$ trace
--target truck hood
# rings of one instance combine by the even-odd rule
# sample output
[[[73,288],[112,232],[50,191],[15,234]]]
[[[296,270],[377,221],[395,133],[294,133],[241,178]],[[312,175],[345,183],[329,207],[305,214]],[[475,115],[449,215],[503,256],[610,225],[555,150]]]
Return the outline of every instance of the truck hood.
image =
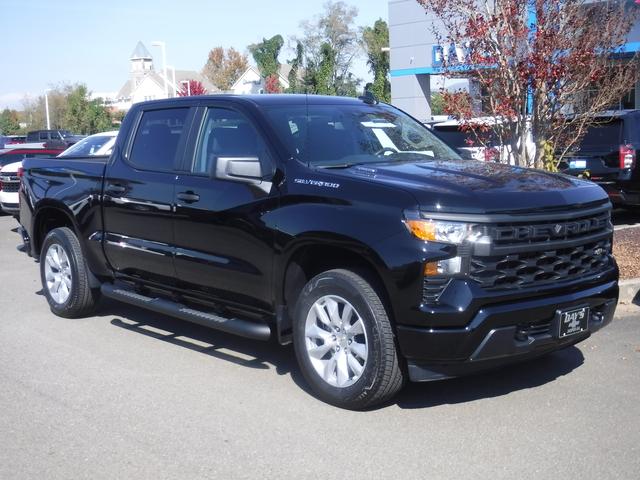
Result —
[[[333,170],[339,175],[361,178],[401,188],[413,194],[421,208],[430,211],[461,213],[486,213],[528,211],[585,204],[607,200],[607,194],[596,184],[568,176],[501,164],[462,160],[425,160],[423,156],[419,161],[379,163],[355,166],[342,170]]]

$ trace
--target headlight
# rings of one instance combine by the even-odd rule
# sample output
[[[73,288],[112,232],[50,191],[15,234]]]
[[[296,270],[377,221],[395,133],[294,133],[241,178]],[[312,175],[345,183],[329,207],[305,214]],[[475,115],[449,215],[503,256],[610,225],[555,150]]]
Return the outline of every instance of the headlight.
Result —
[[[441,242],[459,246],[468,241],[475,241],[479,237],[478,233],[473,231],[473,225],[468,223],[437,220],[421,219],[406,219],[405,223],[410,232],[416,237],[425,241]],[[450,275],[461,274],[463,262],[461,256],[454,256],[454,257],[426,263],[424,269],[425,276]]]
[[[419,239],[427,241],[435,241],[460,245],[473,237],[472,225],[467,223],[454,222],[435,220],[422,220],[408,219],[405,223],[410,232]]]

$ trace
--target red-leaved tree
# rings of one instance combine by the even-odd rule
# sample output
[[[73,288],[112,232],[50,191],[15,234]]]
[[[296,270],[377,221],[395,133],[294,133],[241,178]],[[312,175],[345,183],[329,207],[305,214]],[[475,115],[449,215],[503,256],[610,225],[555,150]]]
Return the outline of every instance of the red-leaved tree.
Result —
[[[441,46],[442,72],[446,77],[468,77],[480,88],[482,105],[474,104],[470,96],[464,101],[449,94],[447,112],[461,119],[462,128],[474,133],[480,145],[484,134],[489,134],[506,146],[507,154],[502,160],[520,165],[555,170],[559,162],[575,148],[589,127],[602,119],[596,114],[616,106],[635,85],[638,69],[635,53],[627,51],[625,44],[629,32],[638,17],[638,6],[628,0],[595,2],[591,0],[417,0],[434,18],[434,32]],[[518,140],[533,135],[536,149],[527,148],[526,142]],[[472,119],[481,115],[493,117],[488,120]]]
[[[181,88],[178,92],[178,96],[191,96],[204,95],[208,92],[201,82],[196,80],[189,80],[187,84],[186,80],[182,85],[181,83]]]
[[[265,80],[265,93],[274,94],[281,93],[282,91],[278,75],[272,75],[268,76]]]

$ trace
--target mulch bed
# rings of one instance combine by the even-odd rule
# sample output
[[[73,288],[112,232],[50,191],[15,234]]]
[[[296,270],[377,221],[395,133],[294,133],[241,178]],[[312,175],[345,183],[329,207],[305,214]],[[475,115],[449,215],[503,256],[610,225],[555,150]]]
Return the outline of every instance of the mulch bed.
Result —
[[[619,230],[614,233],[614,243],[613,252],[619,266],[622,279],[636,278],[640,277],[640,228],[630,228]]]

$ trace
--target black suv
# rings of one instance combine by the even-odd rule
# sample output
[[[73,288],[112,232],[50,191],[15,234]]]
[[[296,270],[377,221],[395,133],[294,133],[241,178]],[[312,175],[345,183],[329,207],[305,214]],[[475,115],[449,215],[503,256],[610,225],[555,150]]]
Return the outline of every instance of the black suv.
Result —
[[[589,179],[597,183],[605,189],[614,205],[627,206],[640,206],[640,169],[638,165],[637,153],[640,148],[640,111],[636,110],[613,112],[600,115],[600,121],[595,125],[589,128],[577,149],[560,167],[564,173]]]

